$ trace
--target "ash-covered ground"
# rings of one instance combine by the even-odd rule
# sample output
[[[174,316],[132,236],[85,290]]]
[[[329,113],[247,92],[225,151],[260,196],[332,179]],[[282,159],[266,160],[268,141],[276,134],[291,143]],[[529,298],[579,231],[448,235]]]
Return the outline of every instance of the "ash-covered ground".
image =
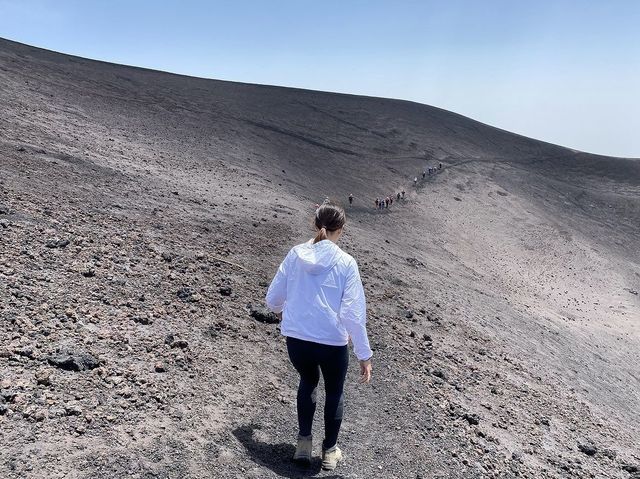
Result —
[[[0,40],[0,478],[292,478],[312,476],[354,478],[640,478],[640,440],[640,161],[585,154],[515,135],[440,109],[409,102],[199,79],[86,60]],[[306,470],[290,462],[296,433],[295,396],[297,381],[277,326],[262,308],[266,287],[288,248],[311,237],[313,206],[327,195],[346,204],[349,193],[355,198],[341,246],[358,260],[367,294],[370,336],[374,350],[374,377],[370,386],[358,385],[355,357],[346,384],[346,414],[340,441],[346,459],[334,473],[321,472],[318,459]],[[374,198],[406,189],[406,199],[376,212]],[[422,180],[422,170],[442,162],[442,170]],[[319,413],[314,436],[320,442],[323,424]]]

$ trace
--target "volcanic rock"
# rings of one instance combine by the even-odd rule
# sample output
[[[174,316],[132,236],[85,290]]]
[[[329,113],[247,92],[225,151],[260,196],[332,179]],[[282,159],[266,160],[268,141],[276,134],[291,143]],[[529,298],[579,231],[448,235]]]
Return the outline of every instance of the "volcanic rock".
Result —
[[[188,302],[192,301],[192,296],[196,293],[191,288],[187,287],[181,287],[177,292],[177,297],[186,302]]]
[[[49,356],[47,359],[50,364],[64,370],[71,371],[82,371],[94,369],[100,365],[99,360],[87,352],[74,350],[63,350]]]
[[[47,370],[40,370],[36,372],[35,377],[37,384],[41,385],[48,386],[51,384],[51,372]]]
[[[597,452],[597,447],[590,443],[579,443],[578,445],[578,449],[585,454],[589,456],[594,456]]]
[[[256,320],[263,323],[272,324],[277,324],[279,321],[278,316],[264,307],[252,307],[250,310],[250,316]]]
[[[54,249],[55,248],[64,248],[70,244],[70,241],[67,239],[50,239],[45,243],[45,247]]]

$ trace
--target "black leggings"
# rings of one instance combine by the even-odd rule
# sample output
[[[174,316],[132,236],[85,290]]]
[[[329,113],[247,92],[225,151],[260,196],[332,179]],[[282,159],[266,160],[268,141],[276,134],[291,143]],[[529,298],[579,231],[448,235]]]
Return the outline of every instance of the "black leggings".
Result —
[[[293,365],[300,375],[300,381],[297,396],[297,407],[300,436],[307,436],[311,434],[313,421],[316,405],[316,388],[318,384],[321,370],[324,379],[326,398],[324,411],[325,431],[324,448],[328,449],[336,445],[343,416],[343,390],[349,359],[347,346],[333,346],[287,337],[287,346],[290,359]]]

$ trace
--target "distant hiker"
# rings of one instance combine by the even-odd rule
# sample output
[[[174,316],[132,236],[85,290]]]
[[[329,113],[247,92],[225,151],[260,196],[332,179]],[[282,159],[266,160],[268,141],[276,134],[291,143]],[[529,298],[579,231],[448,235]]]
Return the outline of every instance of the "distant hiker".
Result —
[[[325,199],[324,199],[322,204],[324,205],[325,204],[329,204],[330,202],[330,201],[329,197],[325,197]]]
[[[401,194],[399,191],[397,194],[397,200],[400,200],[401,196]]]
[[[426,175],[426,171],[423,170],[422,174],[422,178],[424,179]]]
[[[442,169],[442,165],[443,166],[441,162],[440,161],[438,168],[438,169]]]
[[[414,177],[414,186],[417,185],[418,178],[416,177]]]
[[[389,200],[390,205],[394,204],[393,203],[393,195],[390,195]]]
[[[405,191],[404,189],[401,191],[401,195],[402,199],[405,199]]]
[[[379,207],[379,198],[376,197],[375,202],[376,209],[380,208]]]
[[[326,396],[324,409],[325,435],[322,447],[322,469],[333,470],[343,458],[337,442],[343,415],[343,389],[349,361],[348,341],[351,337],[354,351],[360,363],[360,381],[367,384],[371,378],[371,352],[366,327],[366,300],[356,261],[336,245],[342,233],[346,218],[344,210],[332,203],[322,205],[316,212],[314,221],[318,232],[315,238],[292,248],[280,265],[267,291],[266,302],[268,309],[282,315],[281,334],[285,336],[289,358],[300,376],[297,398],[297,409],[299,432],[293,460],[310,463],[312,458],[312,426],[316,403],[316,389],[322,372]]]
[[[349,204],[351,205],[353,204],[353,200],[354,198],[353,194],[350,194],[349,197]]]

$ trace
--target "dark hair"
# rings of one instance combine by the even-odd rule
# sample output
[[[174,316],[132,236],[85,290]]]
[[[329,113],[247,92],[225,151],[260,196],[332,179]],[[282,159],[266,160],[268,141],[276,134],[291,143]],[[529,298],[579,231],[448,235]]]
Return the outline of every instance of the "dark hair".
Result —
[[[316,211],[314,223],[316,228],[319,230],[313,242],[314,244],[320,241],[327,239],[327,231],[335,231],[341,229],[344,225],[346,221],[346,216],[343,208],[335,204],[328,202],[330,203],[323,203]]]

